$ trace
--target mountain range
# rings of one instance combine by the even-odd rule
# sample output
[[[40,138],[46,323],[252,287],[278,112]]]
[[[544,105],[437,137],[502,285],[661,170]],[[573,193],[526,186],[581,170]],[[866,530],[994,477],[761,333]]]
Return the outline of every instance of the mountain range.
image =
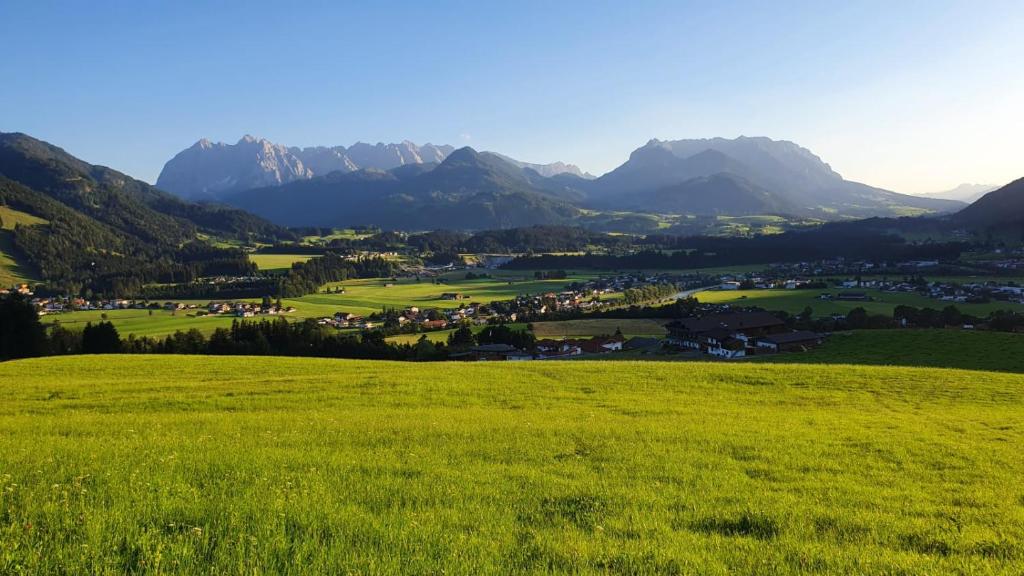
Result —
[[[660,209],[716,213],[725,207],[757,213],[805,210],[821,190],[839,190],[834,197],[882,199],[878,206],[898,206],[907,200],[901,195],[847,182],[794,145],[784,144],[786,171],[775,167],[771,180],[754,169],[758,157],[708,148],[681,158],[672,150],[678,143],[653,142],[634,153],[622,167],[593,181],[567,172],[545,177],[532,167],[511,163],[500,155],[464,148],[453,150],[440,162],[411,162],[386,170],[337,171],[284,184],[235,192],[224,199],[245,209],[187,201],[110,168],[89,164],[50,144],[20,133],[0,134],[0,206],[4,220],[0,230],[0,249],[51,286],[78,293],[86,289],[137,293],[144,285],[180,282],[208,275],[246,275],[253,267],[241,250],[224,246],[298,239],[297,234],[274,223],[331,226],[341,223],[371,224],[400,229],[499,229],[554,223],[594,225],[609,212],[596,215],[585,207],[640,201]],[[987,194],[961,211],[927,218],[873,218],[843,223],[850,231],[933,234],[1018,241],[1024,231],[1024,182],[1023,178]],[[792,188],[782,195],[774,187],[787,178]],[[756,143],[756,147],[774,148],[769,141]],[[802,163],[809,169],[801,172],[791,168]],[[682,150],[684,156],[706,142]],[[932,200],[943,207],[958,203]]]
[[[337,172],[347,173],[362,170],[386,171],[409,165],[438,165],[454,150],[453,146],[428,144],[420,146],[408,141],[395,144],[378,143],[374,145],[359,142],[347,148],[343,146],[289,147],[273,143],[265,139],[246,135],[235,144],[215,143],[203,138],[167,162],[157,180],[156,186],[185,198],[214,200],[237,191],[289,183]],[[529,168],[546,177],[566,173],[587,177],[578,167],[560,162],[549,164],[531,164],[500,156],[504,160],[524,169]]]
[[[596,179],[564,162],[542,165],[524,163],[498,153],[415,145],[378,145],[370,156],[358,145],[351,148],[290,149],[249,137],[232,146],[201,141],[169,161],[157,185],[191,198],[214,197],[284,225],[344,226],[357,224],[409,228],[446,226],[473,229],[490,227],[571,223],[585,211],[738,216],[768,214],[835,220],[954,212],[965,205],[955,200],[906,195],[846,180],[810,151],[791,142],[748,137],[667,141],[653,140],[632,152],[625,163]],[[282,206],[281,197],[290,199],[288,206]],[[521,205],[530,211],[509,209]]]

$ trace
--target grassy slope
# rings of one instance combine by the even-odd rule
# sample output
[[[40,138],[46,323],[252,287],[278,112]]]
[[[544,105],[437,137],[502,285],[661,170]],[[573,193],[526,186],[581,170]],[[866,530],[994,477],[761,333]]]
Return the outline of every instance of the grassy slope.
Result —
[[[494,277],[485,279],[465,280],[465,272],[446,274],[447,284],[434,284],[427,278],[418,282],[413,278],[402,278],[395,282],[384,279],[369,279],[353,280],[330,285],[345,287],[346,294],[317,294],[286,301],[298,308],[300,314],[310,313],[316,316],[330,315],[340,311],[362,314],[378,312],[384,307],[456,308],[472,302],[487,303],[497,300],[508,300],[522,294],[537,294],[551,291],[558,292],[573,281],[583,281],[597,276],[597,274],[577,273],[564,280],[534,280],[532,273],[488,271]],[[468,298],[461,301],[443,300],[439,297],[446,292],[461,292]],[[396,284],[389,287],[384,284]]]
[[[195,316],[195,311],[180,310],[173,314],[169,311],[155,309],[150,316],[148,310],[129,309],[104,311],[96,310],[49,315],[42,317],[42,322],[46,324],[58,322],[64,327],[70,329],[81,329],[89,322],[97,323],[106,319],[113,323],[123,338],[129,335],[160,337],[168,335],[180,330],[185,331],[195,328],[206,334],[211,334],[217,327],[229,327],[236,317],[227,315]]]
[[[0,363],[0,572],[51,573],[151,572],[202,573],[454,573],[569,572],[745,574],[848,573],[930,574],[957,573],[1016,574],[1024,558],[1024,459],[1024,377],[998,374],[916,369],[657,363],[401,364],[288,358],[74,357]]]
[[[864,365],[886,365],[942,367],[982,370],[993,370],[1024,373],[1024,335],[982,331],[946,330],[872,330],[833,334],[820,348],[804,353],[758,357],[757,361],[792,363],[840,363]]]
[[[14,257],[13,232],[15,225],[29,226],[48,223],[47,221],[27,213],[15,210],[7,206],[0,206],[0,246],[0,287],[7,287],[16,283],[33,281],[36,275],[31,269],[22,262],[18,262]]]
[[[638,336],[664,336],[667,332],[664,325],[668,320],[642,319],[583,319],[552,322],[533,322],[534,333],[539,338],[565,338],[588,337],[614,334],[617,329],[621,329],[622,333],[627,337]]]
[[[250,254],[249,258],[260,270],[269,271],[285,271],[291,268],[292,264],[299,262],[305,262],[315,257],[311,255],[291,254]]]
[[[398,344],[414,344],[420,340],[421,336],[426,335],[428,340],[434,342],[447,342],[448,336],[457,329],[455,328],[450,329],[408,334],[399,334],[386,338],[387,341]],[[528,325],[525,323],[510,323],[506,325],[511,329],[516,330],[526,330]],[[487,325],[470,325],[471,332],[478,333],[487,328]]]
[[[833,287],[825,290],[786,290],[780,289],[762,290],[709,291],[699,293],[695,296],[701,303],[715,303],[748,306],[758,306],[771,310],[783,310],[793,313],[800,313],[807,305],[812,308],[816,316],[823,316],[831,314],[845,314],[856,307],[863,307],[870,313],[891,315],[896,305],[907,305],[921,308],[926,307],[941,309],[951,304],[955,305],[961,312],[974,315],[985,316],[992,311],[1003,309],[1024,311],[1024,306],[1003,302],[993,302],[985,304],[970,304],[946,302],[920,296],[916,294],[891,293],[870,289],[839,289]],[[821,293],[835,294],[844,291],[866,293],[875,300],[867,302],[843,301],[826,301],[817,299]]]

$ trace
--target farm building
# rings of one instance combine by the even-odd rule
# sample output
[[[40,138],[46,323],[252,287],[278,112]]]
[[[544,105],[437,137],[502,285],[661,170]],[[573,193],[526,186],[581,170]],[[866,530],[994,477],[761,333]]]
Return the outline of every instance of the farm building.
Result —
[[[821,344],[824,338],[822,334],[809,331],[793,331],[795,332],[773,334],[756,339],[757,348],[763,348],[773,352],[803,351]]]

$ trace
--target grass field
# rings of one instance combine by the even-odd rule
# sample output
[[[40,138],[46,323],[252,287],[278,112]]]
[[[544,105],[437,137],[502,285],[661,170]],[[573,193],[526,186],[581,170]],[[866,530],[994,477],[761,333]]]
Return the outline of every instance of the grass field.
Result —
[[[589,337],[614,334],[619,328],[626,337],[639,336],[664,336],[667,332],[664,326],[666,321],[650,319],[583,319],[552,322],[533,322],[533,331],[537,338],[568,338]]]
[[[782,289],[760,290],[704,291],[695,296],[702,303],[728,304],[742,306],[757,306],[770,310],[782,310],[792,313],[800,313],[807,305],[812,308],[815,316],[825,316],[833,314],[845,314],[854,308],[861,307],[874,314],[891,315],[896,305],[906,305],[921,308],[926,307],[940,309],[953,304],[963,313],[981,316],[986,316],[994,310],[1006,309],[1024,311],[1024,306],[1003,302],[995,302],[980,304],[953,303],[927,298],[916,294],[900,293],[890,293],[873,289],[853,289],[847,290],[834,288],[819,290],[786,290]],[[830,301],[817,299],[820,293],[836,294],[844,291],[863,292],[872,297],[872,301],[867,302],[847,301]]]
[[[17,283],[34,281],[35,276],[34,272],[22,262],[17,261],[14,257],[13,236],[13,230],[16,225],[29,226],[48,223],[47,221],[27,213],[15,210],[7,206],[0,206],[0,287],[8,287]]]
[[[284,271],[290,269],[292,265],[297,262],[306,262],[315,256],[310,255],[294,254],[249,254],[249,260],[253,262],[261,271]]]
[[[435,284],[425,278],[418,282],[413,278],[401,278],[396,281],[384,279],[361,279],[332,284],[328,288],[343,287],[346,294],[316,294],[285,301],[299,310],[299,314],[327,315],[340,311],[362,314],[378,312],[385,307],[455,308],[472,303],[487,303],[497,300],[508,300],[523,294],[537,294],[552,291],[558,292],[573,281],[582,281],[596,277],[596,273],[577,273],[564,280],[535,280],[530,272],[516,272],[488,271],[492,278],[466,280],[464,271],[445,275],[446,284]],[[466,296],[464,300],[444,300],[439,296],[446,292],[459,292]]]
[[[414,334],[400,334],[386,338],[387,341],[397,344],[414,344],[420,340],[421,336],[426,335],[428,340],[434,342],[447,342],[448,336],[457,329],[449,329],[445,330],[439,330]],[[527,330],[527,324],[523,323],[510,323],[506,325],[511,329],[516,330]],[[486,328],[486,325],[474,325],[469,327],[473,333],[478,333]]]
[[[179,310],[173,316],[170,311],[154,310],[151,316],[148,310],[137,310],[132,309],[103,311],[95,310],[74,312],[44,316],[41,320],[45,325],[59,322],[61,326],[70,329],[81,329],[89,322],[95,323],[106,320],[114,324],[123,338],[129,335],[159,337],[171,334],[179,330],[185,331],[195,328],[206,334],[212,333],[217,327],[229,327],[236,317],[220,315],[194,317],[194,311]]]
[[[757,357],[757,361],[792,363],[842,363],[846,364],[942,367],[982,370],[993,370],[1024,373],[1024,335],[984,331],[944,330],[866,330],[833,334],[820,348],[804,353]]]
[[[284,358],[138,357],[48,358],[0,364],[0,573],[51,574],[370,573],[865,574],[1019,574],[1024,557],[1024,377],[1003,374],[920,369],[676,363],[542,363],[420,364]]]

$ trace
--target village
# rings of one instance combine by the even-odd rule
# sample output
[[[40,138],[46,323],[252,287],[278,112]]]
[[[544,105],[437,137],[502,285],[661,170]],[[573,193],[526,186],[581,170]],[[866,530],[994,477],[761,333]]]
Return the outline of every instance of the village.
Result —
[[[725,291],[736,290],[766,290],[775,289],[798,290],[804,289],[817,290],[837,289],[837,292],[822,292],[817,297],[822,300],[870,301],[871,297],[860,289],[868,289],[888,293],[915,294],[941,302],[954,303],[983,303],[994,301],[1013,303],[1024,303],[1024,287],[1013,282],[979,281],[952,282],[947,280],[930,282],[920,275],[895,278],[841,274],[838,270],[823,272],[828,269],[823,266],[813,267],[814,275],[802,275],[801,272],[808,272],[810,267],[804,265],[791,267],[774,267],[765,272],[740,274],[724,274],[717,277],[719,283],[712,289]]]

